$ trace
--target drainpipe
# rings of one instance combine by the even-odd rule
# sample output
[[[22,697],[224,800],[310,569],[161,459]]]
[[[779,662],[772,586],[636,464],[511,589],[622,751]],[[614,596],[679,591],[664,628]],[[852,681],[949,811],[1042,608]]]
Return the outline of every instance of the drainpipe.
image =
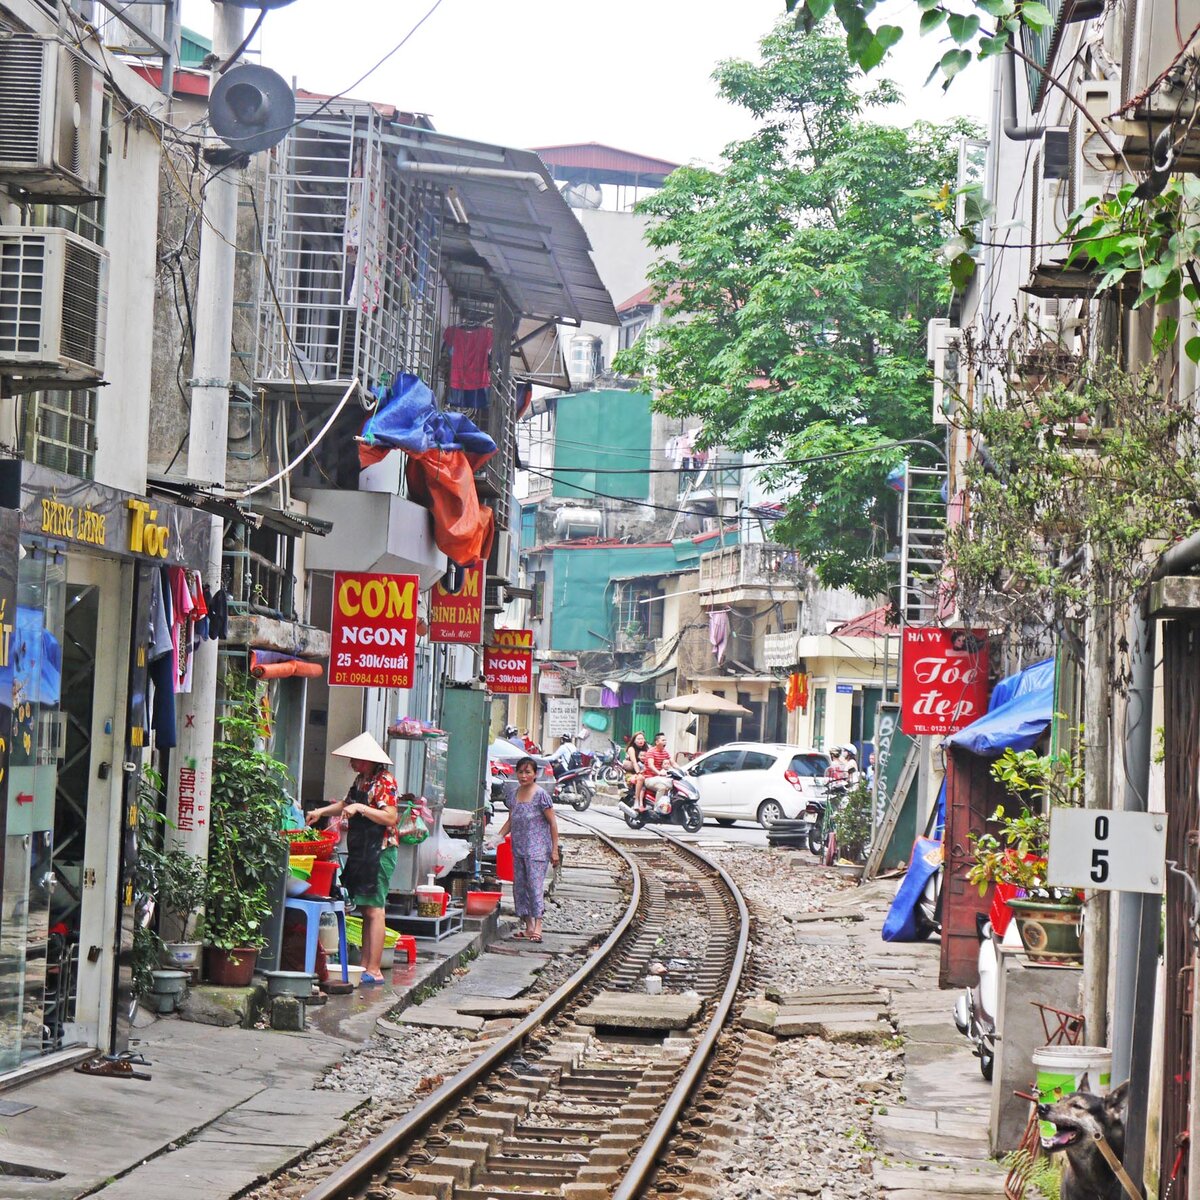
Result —
[[[1044,132],[1043,128],[1035,126],[1017,126],[1016,57],[1010,49],[1004,52],[1004,90],[1007,110],[1003,119],[1003,131],[1008,140],[1021,141],[1028,141],[1040,139]]]
[[[429,163],[404,160],[396,163],[397,168],[402,171],[440,176],[463,176],[502,180],[532,181],[540,192],[548,191],[549,184],[539,172],[456,164]]]
[[[1135,1182],[1143,1179],[1146,1156],[1146,1126],[1153,1043],[1153,1023],[1137,1015],[1153,1012],[1157,975],[1161,897],[1154,893],[1122,893],[1117,896],[1118,917],[1112,1033],[1113,1081],[1129,1080],[1130,1102],[1126,1125],[1124,1165]],[[1124,749],[1126,776],[1122,807],[1124,811],[1147,812],[1151,761],[1154,666],[1156,651],[1156,626],[1143,603],[1132,608],[1129,632],[1131,676],[1125,714]],[[1152,573],[1152,579],[1185,572],[1200,563],[1200,532],[1167,550]]]

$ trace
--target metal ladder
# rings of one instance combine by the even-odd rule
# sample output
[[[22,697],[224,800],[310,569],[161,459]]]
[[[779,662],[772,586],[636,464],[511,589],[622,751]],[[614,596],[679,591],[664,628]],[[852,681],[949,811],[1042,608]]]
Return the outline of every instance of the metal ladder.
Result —
[[[942,495],[947,476],[945,469],[907,466],[901,516],[901,566],[899,610],[903,624],[917,626],[936,624],[939,618],[939,592],[943,565],[946,530],[946,502]]]

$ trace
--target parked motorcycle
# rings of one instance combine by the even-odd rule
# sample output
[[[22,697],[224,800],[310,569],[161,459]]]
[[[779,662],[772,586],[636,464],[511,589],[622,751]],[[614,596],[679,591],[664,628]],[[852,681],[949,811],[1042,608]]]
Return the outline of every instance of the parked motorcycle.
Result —
[[[993,1075],[994,1064],[998,991],[998,954],[995,936],[987,914],[978,913],[976,919],[980,945],[977,963],[979,978],[978,984],[965,990],[954,1004],[954,1020],[959,1031],[971,1041],[974,1048],[973,1053],[980,1059],[980,1070],[984,1079],[990,1081]]]
[[[629,828],[636,830],[647,824],[677,824],[690,833],[698,832],[703,824],[703,816],[699,802],[700,797],[698,788],[678,767],[668,766],[664,772],[671,777],[671,787],[654,798],[648,792],[644,797],[646,808],[639,812],[634,803],[634,789],[631,784],[618,806]]]
[[[594,782],[613,785],[622,783],[625,778],[625,773],[621,763],[622,756],[621,749],[615,741],[610,741],[610,749],[596,754],[593,759],[592,770],[592,778]]]
[[[592,756],[578,753],[571,757],[569,765],[553,764],[555,780],[553,791],[553,800],[557,803],[567,803],[578,812],[583,812],[590,806],[596,790],[592,777]]]

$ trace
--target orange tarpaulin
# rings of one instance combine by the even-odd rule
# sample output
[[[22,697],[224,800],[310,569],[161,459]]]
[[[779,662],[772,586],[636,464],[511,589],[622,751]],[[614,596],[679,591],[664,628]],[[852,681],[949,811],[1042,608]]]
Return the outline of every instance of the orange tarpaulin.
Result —
[[[460,450],[433,449],[416,455],[409,454],[406,465],[406,476],[410,499],[430,509],[433,517],[435,543],[451,561],[462,564],[489,557],[494,534],[494,515],[492,509],[479,503],[473,474],[487,457],[467,454]]]
[[[323,673],[323,667],[319,663],[293,659],[276,662],[260,662],[252,651],[250,665],[250,673],[257,679],[274,679],[294,677],[320,677]]]

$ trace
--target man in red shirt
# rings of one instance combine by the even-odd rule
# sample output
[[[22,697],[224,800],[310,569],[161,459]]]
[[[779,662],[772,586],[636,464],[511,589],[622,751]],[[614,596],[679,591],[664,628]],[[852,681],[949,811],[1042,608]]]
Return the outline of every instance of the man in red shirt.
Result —
[[[671,778],[665,772],[672,759],[666,747],[666,733],[659,732],[655,737],[652,747],[644,753],[646,767],[644,787],[645,791],[652,793],[652,797],[655,801],[661,793],[671,787]]]

